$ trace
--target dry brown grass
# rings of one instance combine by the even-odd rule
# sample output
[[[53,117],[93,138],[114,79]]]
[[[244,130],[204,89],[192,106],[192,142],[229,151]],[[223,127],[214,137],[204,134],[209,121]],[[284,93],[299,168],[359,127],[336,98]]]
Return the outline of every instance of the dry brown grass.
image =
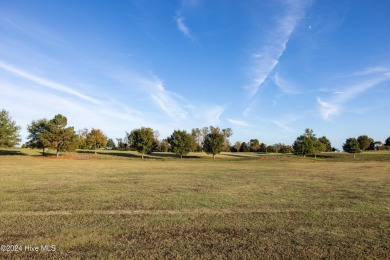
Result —
[[[184,160],[168,159],[150,159],[142,161],[132,157],[109,155],[80,155],[76,154],[59,159],[14,155],[0,156],[0,245],[56,245],[56,252],[0,252],[0,258],[30,258],[41,259],[46,257],[65,258],[267,258],[370,258],[385,259],[390,257],[390,162],[366,160],[341,162],[284,157],[261,157],[254,159],[233,159],[228,155],[215,161],[203,157]]]

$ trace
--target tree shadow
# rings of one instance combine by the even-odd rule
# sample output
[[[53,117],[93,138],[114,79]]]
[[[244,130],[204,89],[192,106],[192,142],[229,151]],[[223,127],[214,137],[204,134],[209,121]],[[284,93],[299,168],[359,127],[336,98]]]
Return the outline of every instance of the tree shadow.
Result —
[[[233,157],[240,158],[250,159],[253,158],[258,158],[258,154],[248,155],[233,153],[224,153],[220,155]]]
[[[161,158],[179,158],[180,160],[180,156],[173,153],[165,152],[153,152],[150,154],[149,155]],[[200,158],[201,158],[200,156],[192,155],[183,155],[183,159]]]
[[[0,149],[0,156],[27,156],[27,154],[22,152],[18,150],[10,150]]]

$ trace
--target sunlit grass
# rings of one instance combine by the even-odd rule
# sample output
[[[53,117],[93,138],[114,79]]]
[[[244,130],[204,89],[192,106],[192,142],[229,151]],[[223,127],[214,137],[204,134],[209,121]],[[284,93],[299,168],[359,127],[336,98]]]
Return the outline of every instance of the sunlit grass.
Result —
[[[22,150],[24,155],[3,152],[0,161],[0,244],[16,244],[27,245],[55,244],[57,249],[55,253],[36,252],[0,253],[0,257],[21,258],[64,257],[87,258],[170,258],[179,257],[202,258],[351,258],[388,258],[390,250],[390,164],[386,153],[370,154],[368,158],[354,160],[348,153],[345,158],[303,158],[290,155],[266,155],[249,153],[239,157],[223,154],[216,161],[204,154],[191,154],[189,159],[181,160],[171,154],[156,154],[142,161],[136,153],[107,151],[99,151],[97,155],[86,152],[64,154],[58,159],[51,157],[41,157],[39,151]]]

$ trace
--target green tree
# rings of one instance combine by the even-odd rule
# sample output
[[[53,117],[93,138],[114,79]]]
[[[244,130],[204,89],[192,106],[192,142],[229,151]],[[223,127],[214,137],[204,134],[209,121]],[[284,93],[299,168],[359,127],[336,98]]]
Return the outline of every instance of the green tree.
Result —
[[[218,128],[210,127],[210,133],[206,135],[204,141],[203,145],[203,149],[207,154],[211,154],[213,155],[213,159],[215,159],[215,156],[221,152],[223,148],[225,141],[224,133]]]
[[[168,152],[169,150],[169,143],[167,139],[163,139],[161,142],[160,146],[161,152]]]
[[[48,135],[47,131],[49,130],[49,126],[48,125],[49,123],[47,119],[38,119],[40,120],[33,121],[27,127],[29,134],[27,138],[28,140],[26,144],[27,147],[34,149],[42,149],[42,154],[44,157],[45,153],[45,149],[50,147],[51,144],[49,138],[48,140]]]
[[[81,130],[78,130],[78,135],[77,133],[78,139],[78,148],[81,149],[88,149],[87,140],[87,138],[89,131],[87,128],[85,128]]]
[[[390,135],[385,141],[385,146],[387,150],[390,150]]]
[[[316,159],[317,154],[322,152],[325,151],[326,147],[324,143],[322,143],[319,139],[315,139],[314,142],[313,147],[313,151]]]
[[[19,132],[20,130],[20,126],[17,126],[15,121],[13,121],[9,114],[9,112],[3,109],[0,113],[0,147],[10,148],[20,143],[21,140]]]
[[[231,147],[231,151],[234,152],[239,152],[239,150],[241,146],[241,142],[240,141],[236,141],[234,145]]]
[[[324,146],[324,150],[322,151],[326,152],[330,152],[332,151],[332,147],[331,143],[326,136],[321,136],[323,137],[318,138],[318,141],[322,143]]]
[[[265,143],[261,143],[259,148],[259,152],[267,153],[267,145]]]
[[[260,143],[258,139],[251,139],[249,143],[250,151],[253,152],[258,152],[260,148]]]
[[[185,131],[175,130],[171,136],[168,139],[172,152],[180,156],[181,160],[183,156],[183,155],[187,155],[189,152],[193,151],[196,145],[196,143],[193,136]]]
[[[300,136],[294,141],[293,146],[294,153],[306,157],[307,154],[311,154],[315,151],[314,144],[316,139],[313,130],[307,128],[304,134]]]
[[[349,138],[345,140],[347,141],[343,144],[343,149],[344,151],[349,153],[353,153],[354,158],[355,158],[355,154],[360,152],[359,142],[358,142],[356,138]]]
[[[367,135],[362,135],[358,137],[357,140],[358,141],[360,150],[363,151],[369,149],[371,144],[373,141],[373,139],[368,137]]]
[[[233,130],[230,128],[225,128],[227,129],[222,129],[223,137],[224,135],[224,140],[223,151],[228,152],[230,151],[230,140],[229,140],[230,138],[233,134]]]
[[[292,153],[293,150],[291,146],[290,145],[280,144],[279,143],[279,148],[278,153],[282,153],[284,154],[288,153]]]
[[[114,140],[111,138],[110,137],[107,141],[106,147],[109,147],[111,149],[115,149],[116,147]]]
[[[78,139],[73,127],[67,127],[67,118],[60,114],[59,114],[49,121],[47,126],[47,130],[42,132],[43,138],[49,142],[51,148],[56,150],[56,157],[58,158],[60,151],[73,151],[77,148],[78,142],[77,144],[77,139]]]
[[[142,159],[144,158],[144,154],[149,153],[152,151],[154,138],[154,134],[152,129],[143,127],[139,129],[135,129],[129,134],[128,135],[128,140],[131,148],[132,148],[141,154]]]
[[[94,129],[93,127],[89,133],[88,133],[86,141],[87,145],[90,150],[94,150],[96,155],[96,149],[102,148],[106,147],[107,143],[107,138],[105,134],[99,129]]]
[[[239,152],[249,152],[250,150],[250,149],[246,142],[242,142],[240,147]]]

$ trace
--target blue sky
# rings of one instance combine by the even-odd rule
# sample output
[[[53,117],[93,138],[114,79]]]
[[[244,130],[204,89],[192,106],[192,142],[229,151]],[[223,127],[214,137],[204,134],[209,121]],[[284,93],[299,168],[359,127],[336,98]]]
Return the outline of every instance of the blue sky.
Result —
[[[267,144],[280,142],[290,144],[307,128],[313,129],[317,136],[326,135],[335,147],[340,148],[346,138],[366,134],[382,142],[390,135],[390,25],[390,1],[382,0],[365,1],[361,0],[322,1],[310,0],[241,1],[235,0],[190,0],[164,1],[152,0],[102,1],[80,1],[14,0],[0,2],[0,108],[6,109],[22,128],[22,134],[25,142],[27,124],[36,119],[50,118],[59,113],[68,117],[68,123],[77,129],[99,127],[111,138],[123,138],[126,132],[144,125],[159,130],[162,139],[171,134],[173,130],[208,126],[231,127],[234,133],[230,141],[248,141],[254,137]]]

